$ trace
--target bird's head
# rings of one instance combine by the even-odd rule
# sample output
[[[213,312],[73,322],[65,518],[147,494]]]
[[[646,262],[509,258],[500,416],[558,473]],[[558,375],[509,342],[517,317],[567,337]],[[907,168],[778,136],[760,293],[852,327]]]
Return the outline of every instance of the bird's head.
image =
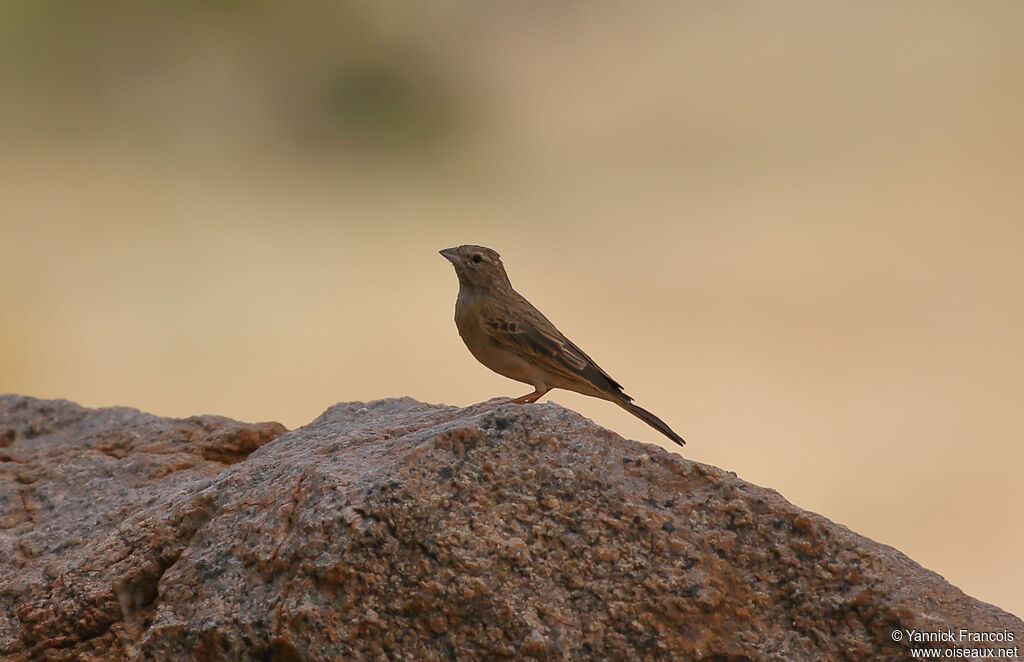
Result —
[[[474,245],[463,245],[439,251],[441,255],[452,262],[462,287],[472,290],[502,289],[506,288],[511,289],[510,283],[498,253],[490,248]]]

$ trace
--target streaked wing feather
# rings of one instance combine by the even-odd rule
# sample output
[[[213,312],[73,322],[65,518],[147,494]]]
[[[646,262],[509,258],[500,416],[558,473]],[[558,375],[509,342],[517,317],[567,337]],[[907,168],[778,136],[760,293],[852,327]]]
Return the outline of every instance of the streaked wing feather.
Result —
[[[589,356],[557,330],[552,323],[524,299],[520,300],[525,307],[518,311],[526,313],[515,317],[501,309],[484,310],[485,328],[495,341],[515,349],[519,355],[537,365],[568,378],[585,380],[600,390],[610,391],[629,400],[628,396],[621,392],[622,387],[598,366]]]

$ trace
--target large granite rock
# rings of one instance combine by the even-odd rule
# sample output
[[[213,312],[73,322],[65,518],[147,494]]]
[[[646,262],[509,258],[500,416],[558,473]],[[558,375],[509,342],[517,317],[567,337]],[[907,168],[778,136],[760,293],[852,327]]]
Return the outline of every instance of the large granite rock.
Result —
[[[125,408],[88,410],[67,402],[0,396],[0,660],[108,660],[906,660],[911,644],[893,641],[893,632],[969,629],[1024,637],[1023,622],[996,607],[974,600],[901,554],[787,502],[779,494],[649,445],[626,440],[557,405],[502,405],[495,401],[463,409],[402,399],[336,405],[311,424],[286,434],[278,423],[244,424],[217,417],[162,419]]]

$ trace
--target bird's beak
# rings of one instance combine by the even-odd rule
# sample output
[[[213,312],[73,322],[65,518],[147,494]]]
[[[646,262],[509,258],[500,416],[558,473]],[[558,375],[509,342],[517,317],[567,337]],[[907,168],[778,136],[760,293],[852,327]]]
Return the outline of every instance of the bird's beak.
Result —
[[[449,260],[454,264],[458,264],[459,258],[456,247],[452,247],[439,251],[440,254]]]

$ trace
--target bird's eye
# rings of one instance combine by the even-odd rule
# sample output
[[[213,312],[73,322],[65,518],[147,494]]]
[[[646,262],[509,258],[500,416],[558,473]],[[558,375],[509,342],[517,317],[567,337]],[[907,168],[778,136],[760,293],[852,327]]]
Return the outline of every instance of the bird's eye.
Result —
[[[482,255],[478,253],[474,253],[471,257],[472,262],[475,263],[480,264],[483,260]]]

